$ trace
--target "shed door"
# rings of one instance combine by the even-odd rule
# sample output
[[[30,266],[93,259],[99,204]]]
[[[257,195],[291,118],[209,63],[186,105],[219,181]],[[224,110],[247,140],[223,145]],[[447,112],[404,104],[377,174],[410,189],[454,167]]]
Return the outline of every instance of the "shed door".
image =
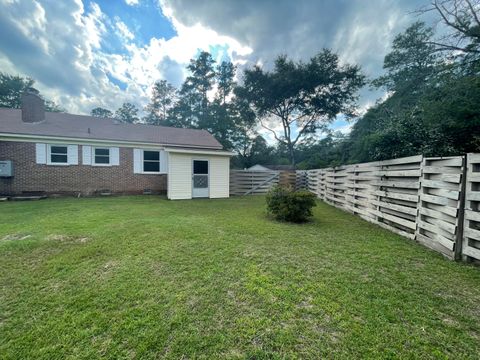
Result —
[[[205,197],[209,197],[209,160],[193,160],[192,188],[192,197],[194,198]]]

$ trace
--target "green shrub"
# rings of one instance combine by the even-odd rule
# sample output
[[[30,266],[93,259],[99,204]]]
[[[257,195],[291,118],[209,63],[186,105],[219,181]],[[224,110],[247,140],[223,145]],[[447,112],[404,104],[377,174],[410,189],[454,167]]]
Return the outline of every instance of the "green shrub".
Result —
[[[312,215],[312,209],[316,204],[315,199],[316,199],[315,195],[307,191],[293,191],[292,189],[276,186],[270,190],[266,197],[267,205],[267,211],[277,220],[299,223],[307,221]]]

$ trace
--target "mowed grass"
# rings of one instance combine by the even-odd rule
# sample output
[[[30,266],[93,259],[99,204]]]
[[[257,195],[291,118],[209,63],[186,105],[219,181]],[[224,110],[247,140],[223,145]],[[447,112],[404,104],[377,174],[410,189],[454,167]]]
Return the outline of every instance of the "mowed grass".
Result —
[[[480,268],[449,261],[417,244],[320,202],[311,223],[298,225],[275,222],[266,217],[263,197],[247,197],[216,200],[172,201],[148,196],[86,199],[56,199],[33,202],[0,202],[0,357],[8,359],[119,358],[289,359],[348,358],[480,358]]]

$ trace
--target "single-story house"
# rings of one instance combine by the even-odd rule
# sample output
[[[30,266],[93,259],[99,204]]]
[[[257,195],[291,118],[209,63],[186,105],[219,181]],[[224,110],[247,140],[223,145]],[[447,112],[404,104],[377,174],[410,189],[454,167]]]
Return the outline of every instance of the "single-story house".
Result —
[[[138,124],[126,124],[113,119],[60,113],[46,112],[43,100],[35,89],[31,89],[22,96],[22,109],[0,108],[0,195],[45,194],[68,194],[83,196],[105,193],[139,194],[144,193],[166,193],[169,199],[222,198],[229,196],[229,173],[231,152],[225,151],[220,143],[206,130],[185,129]]]

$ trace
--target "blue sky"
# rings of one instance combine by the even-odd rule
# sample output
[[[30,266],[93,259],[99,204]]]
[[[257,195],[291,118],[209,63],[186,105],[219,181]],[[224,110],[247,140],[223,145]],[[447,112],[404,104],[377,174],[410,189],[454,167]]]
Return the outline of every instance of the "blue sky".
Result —
[[[135,36],[135,40],[138,45],[147,45],[151,38],[158,37],[169,39],[176,35],[176,30],[172,27],[172,23],[165,17],[161,11],[160,5],[156,1],[146,0],[133,5],[129,5],[124,1],[101,0],[96,2],[107,16],[112,19],[118,18],[125,23]],[[117,41],[116,48],[111,44],[112,37],[105,38],[104,45],[105,50],[111,47],[114,52],[121,51],[122,42]],[[89,3],[90,7],[94,2],[90,1]]]
[[[156,80],[165,79],[178,86],[184,81],[188,61],[202,50],[210,51],[217,60],[229,58],[241,69],[258,63],[268,68],[278,54],[286,54],[297,60],[307,60],[325,46],[339,53],[342,61],[357,63],[371,79],[382,73],[383,58],[388,51],[394,36],[416,20],[410,12],[425,4],[423,0],[328,0],[322,1],[290,0],[211,0],[207,1],[189,0],[68,0],[57,1],[39,0],[0,0],[0,71],[32,77],[42,94],[58,103],[69,112],[85,114],[98,105],[114,110],[126,101],[132,102],[142,109],[149,100],[151,86]],[[360,109],[364,110],[383,94],[366,89],[361,92]],[[333,123],[332,128],[346,132],[351,125],[342,119]]]

